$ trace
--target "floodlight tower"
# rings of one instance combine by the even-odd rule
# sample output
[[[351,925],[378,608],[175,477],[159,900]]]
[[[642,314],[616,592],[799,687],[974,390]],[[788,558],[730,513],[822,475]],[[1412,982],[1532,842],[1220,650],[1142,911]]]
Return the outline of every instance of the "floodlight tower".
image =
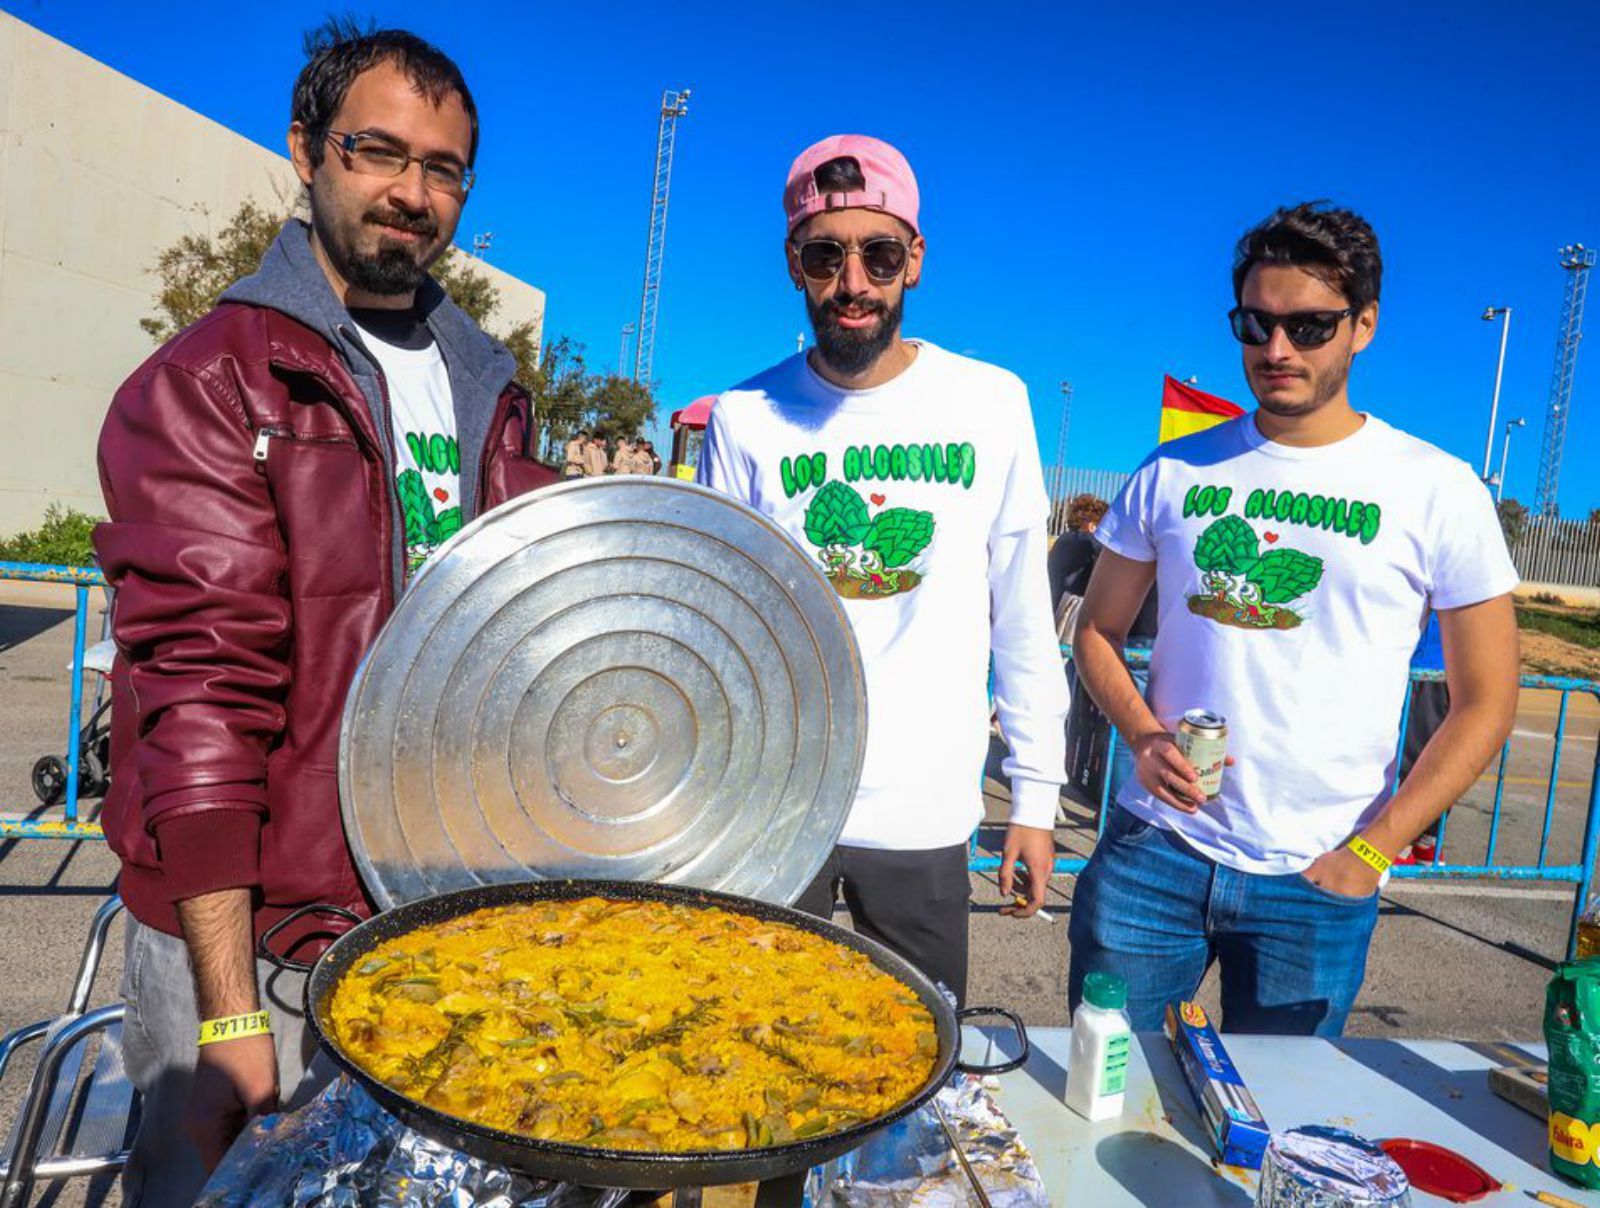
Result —
[[[663,91],[660,112],[649,231],[640,311],[636,332],[633,381],[648,383],[651,378],[673,156],[677,121],[687,115],[690,89],[672,90]]]
[[[1596,251],[1574,243],[1560,250],[1560,266],[1568,273],[1547,410],[1534,510],[1537,515],[1557,515],[1559,478],[1574,381],[1578,348],[1582,337],[1582,325],[1589,272],[1596,264]]]

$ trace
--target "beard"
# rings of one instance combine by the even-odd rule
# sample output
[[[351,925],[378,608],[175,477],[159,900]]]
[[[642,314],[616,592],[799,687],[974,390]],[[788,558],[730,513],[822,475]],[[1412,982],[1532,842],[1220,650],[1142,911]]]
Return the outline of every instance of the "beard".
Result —
[[[806,300],[808,314],[815,334],[818,353],[829,367],[842,375],[856,376],[869,370],[897,338],[903,314],[903,294],[891,304],[841,293],[819,303],[807,293]],[[844,328],[838,321],[839,312],[847,306],[878,315],[877,325],[869,328]]]
[[[1345,388],[1354,354],[1347,354],[1321,374],[1310,379],[1312,388],[1310,398],[1302,402],[1288,403],[1257,397],[1257,403],[1261,410],[1283,418],[1290,418],[1312,414],[1325,405]]]
[[[439,223],[430,215],[415,215],[388,209],[375,209],[350,222],[328,212],[332,207],[312,206],[312,221],[318,239],[335,269],[349,285],[377,296],[397,296],[414,292],[447,245],[439,237]],[[413,245],[379,234],[374,250],[366,251],[360,245],[371,237],[367,227],[388,226],[418,234],[424,238]]]

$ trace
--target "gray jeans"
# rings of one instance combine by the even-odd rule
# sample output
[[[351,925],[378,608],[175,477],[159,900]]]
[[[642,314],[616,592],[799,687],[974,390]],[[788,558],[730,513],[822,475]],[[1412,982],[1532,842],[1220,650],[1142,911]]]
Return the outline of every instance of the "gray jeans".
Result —
[[[130,916],[128,920],[122,990],[127,1006],[123,1034],[124,1057],[129,1077],[142,1095],[139,1129],[121,1180],[124,1208],[191,1208],[208,1176],[182,1125],[195,1065],[199,1023],[188,951],[182,940],[141,924]],[[265,961],[256,961],[262,1008],[269,1010],[279,1065],[279,1083],[284,1109],[299,1107],[330,1081],[337,1071],[325,1057],[317,1057],[316,1045],[303,1019],[304,975],[280,970]]]

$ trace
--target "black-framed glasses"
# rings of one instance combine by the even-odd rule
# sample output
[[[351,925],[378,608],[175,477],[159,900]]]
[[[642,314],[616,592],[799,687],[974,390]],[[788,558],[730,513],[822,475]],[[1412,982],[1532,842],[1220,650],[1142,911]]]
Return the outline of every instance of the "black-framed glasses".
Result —
[[[421,164],[423,184],[431,190],[463,198],[472,187],[476,175],[472,170],[454,160],[415,156],[381,136],[364,133],[350,133],[330,130],[327,136],[344,154],[351,169],[361,174],[382,177],[397,177],[403,174],[413,162]]]
[[[1281,326],[1294,348],[1305,350],[1323,346],[1331,340],[1343,320],[1360,312],[1351,306],[1340,310],[1321,310],[1276,314],[1254,308],[1236,307],[1228,313],[1233,335],[1241,343],[1252,347],[1268,344],[1274,331]]]
[[[872,237],[856,246],[825,238],[811,239],[795,245],[801,271],[806,277],[819,282],[832,281],[842,272],[849,255],[858,253],[867,276],[877,284],[887,284],[898,278],[908,264],[910,249],[905,242],[893,236]]]

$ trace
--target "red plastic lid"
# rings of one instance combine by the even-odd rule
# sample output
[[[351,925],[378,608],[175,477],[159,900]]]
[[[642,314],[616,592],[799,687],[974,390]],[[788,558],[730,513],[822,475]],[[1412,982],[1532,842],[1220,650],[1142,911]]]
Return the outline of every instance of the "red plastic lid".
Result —
[[[1414,1188],[1456,1203],[1470,1203],[1502,1189],[1502,1184],[1466,1157],[1436,1144],[1412,1139],[1392,1138],[1377,1143],[1403,1169]]]

